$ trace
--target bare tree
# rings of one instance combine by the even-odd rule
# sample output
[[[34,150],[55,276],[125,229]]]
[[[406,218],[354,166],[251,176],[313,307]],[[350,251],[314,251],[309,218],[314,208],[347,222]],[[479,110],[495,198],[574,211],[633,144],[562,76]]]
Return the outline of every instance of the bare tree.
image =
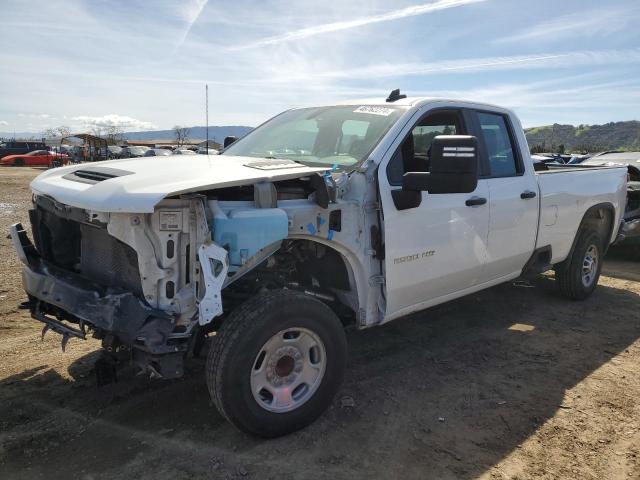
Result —
[[[54,128],[48,128],[43,132],[43,136],[48,139],[51,139],[57,137],[57,130]]]
[[[43,135],[47,138],[65,137],[70,135],[71,131],[70,127],[62,125],[54,128],[49,128],[44,131]]]
[[[91,134],[97,137],[102,137],[103,133],[103,131],[101,127],[97,125],[94,125],[91,129]]]
[[[123,141],[124,141],[124,132],[122,128],[118,126],[109,126],[104,129],[104,137],[109,145],[115,145]]]
[[[56,128],[56,130],[60,137],[65,137],[70,135],[71,133],[71,129],[70,127],[65,125],[62,125]]]
[[[178,147],[179,146],[183,146],[185,144],[189,137],[190,132],[190,128],[186,127],[182,127],[178,125],[177,125],[173,127],[173,129]]]

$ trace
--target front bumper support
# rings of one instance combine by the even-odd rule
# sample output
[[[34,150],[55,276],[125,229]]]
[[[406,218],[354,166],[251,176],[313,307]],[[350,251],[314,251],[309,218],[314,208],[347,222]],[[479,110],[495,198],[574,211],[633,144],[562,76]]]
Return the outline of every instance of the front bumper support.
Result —
[[[129,291],[115,290],[99,285],[93,284],[78,274],[60,269],[42,259],[37,253],[20,224],[11,227],[11,235],[19,257],[25,263],[22,273],[23,286],[30,298],[30,308],[32,317],[48,325],[51,329],[63,335],[76,336],[73,332],[83,333],[85,324],[91,326],[94,330],[113,335],[122,343],[153,354],[176,353],[176,347],[166,344],[175,324],[175,319],[165,312],[152,307]],[[80,325],[79,330],[67,326],[63,323],[52,318],[46,314],[52,314],[58,318],[64,318]]]

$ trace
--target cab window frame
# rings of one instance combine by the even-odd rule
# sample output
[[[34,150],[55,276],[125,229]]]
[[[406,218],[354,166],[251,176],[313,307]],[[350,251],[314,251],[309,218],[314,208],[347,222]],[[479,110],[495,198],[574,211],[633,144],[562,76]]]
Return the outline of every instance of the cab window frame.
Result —
[[[525,168],[521,153],[516,140],[515,131],[512,124],[510,116],[506,113],[489,110],[477,109],[473,109],[470,113],[473,118],[473,129],[477,138],[479,146],[479,153],[484,167],[481,172],[479,178],[483,179],[498,178],[510,178],[523,176],[525,173]],[[493,174],[488,150],[482,130],[479,114],[486,114],[501,117],[505,125],[513,156],[516,170],[514,174]]]
[[[465,108],[439,107],[429,110],[419,117],[412,125],[406,135],[404,135],[388,161],[385,170],[388,183],[392,187],[402,187],[402,181],[398,182],[392,178],[393,174],[392,166],[395,158],[401,150],[404,143],[410,135],[412,135],[415,128],[420,126],[423,121],[436,114],[449,113],[455,115],[457,122],[456,126],[461,131],[456,131],[455,135],[471,135],[470,120]]]

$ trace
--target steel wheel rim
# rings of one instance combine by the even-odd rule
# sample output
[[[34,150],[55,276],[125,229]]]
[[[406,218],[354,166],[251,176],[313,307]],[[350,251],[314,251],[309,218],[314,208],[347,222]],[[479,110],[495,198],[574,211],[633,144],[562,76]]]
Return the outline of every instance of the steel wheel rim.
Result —
[[[582,282],[585,287],[590,287],[593,283],[595,279],[598,269],[598,251],[596,246],[592,244],[587,249],[584,256],[582,266],[582,271],[581,276]]]
[[[326,350],[322,341],[317,334],[308,329],[299,327],[292,327],[281,331],[272,336],[262,347],[258,352],[253,363],[250,378],[251,391],[258,405],[271,412],[282,413],[293,411],[301,406],[310,399],[317,390],[325,373],[326,365]]]

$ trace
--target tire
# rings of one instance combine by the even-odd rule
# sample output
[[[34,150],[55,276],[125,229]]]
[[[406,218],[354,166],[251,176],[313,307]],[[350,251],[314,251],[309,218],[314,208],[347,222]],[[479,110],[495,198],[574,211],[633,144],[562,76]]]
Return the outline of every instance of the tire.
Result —
[[[277,290],[256,296],[232,312],[213,339],[206,362],[207,385],[213,402],[220,413],[238,429],[257,436],[268,438],[284,435],[303,428],[318,418],[330,405],[343,380],[347,356],[346,338],[342,324],[330,308],[315,298],[291,290]],[[276,392],[289,391],[290,404],[279,402]],[[267,388],[259,388],[264,383]]]
[[[20,158],[15,160],[13,165],[16,166],[24,166],[24,159],[23,159]]]
[[[555,267],[556,278],[561,294],[569,299],[578,300],[583,300],[590,296],[596,288],[601,271],[603,259],[603,242],[599,235],[596,231],[589,229],[584,229],[579,233],[579,237],[571,257]]]

